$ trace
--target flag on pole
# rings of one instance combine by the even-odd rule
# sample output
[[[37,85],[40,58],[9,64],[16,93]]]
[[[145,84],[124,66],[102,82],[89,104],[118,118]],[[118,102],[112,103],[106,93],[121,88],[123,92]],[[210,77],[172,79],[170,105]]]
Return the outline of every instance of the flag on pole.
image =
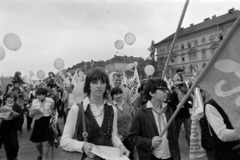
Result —
[[[166,77],[165,75],[164,80],[165,82],[166,80],[167,85],[169,90],[171,90],[171,87],[169,82]]]
[[[191,119],[192,119],[190,135],[190,140],[189,155],[190,159],[200,158],[205,156],[206,154],[204,149],[202,148],[201,143],[201,132],[200,125],[199,121],[200,119],[203,115],[203,103],[202,98],[200,93],[199,88],[196,87],[195,89],[193,103],[193,113]]]
[[[138,90],[137,92],[138,87],[140,87],[140,82],[138,74],[137,68],[135,67],[134,75],[133,76],[132,80],[131,80],[129,85],[131,98],[131,103],[133,103],[138,94]]]
[[[72,78],[72,83],[75,87],[76,85],[79,81],[78,72],[77,74],[78,70],[77,68]]]
[[[240,47],[239,43],[240,39],[240,16],[239,16],[227,34],[206,66],[198,78],[195,83],[200,86],[200,88],[209,93],[214,100],[221,106],[228,116],[233,126],[240,136],[240,64]]]

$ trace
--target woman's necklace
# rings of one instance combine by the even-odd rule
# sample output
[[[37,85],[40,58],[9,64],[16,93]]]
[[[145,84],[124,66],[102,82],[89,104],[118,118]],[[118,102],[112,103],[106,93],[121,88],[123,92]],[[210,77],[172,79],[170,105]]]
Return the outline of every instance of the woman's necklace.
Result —
[[[101,113],[98,115],[94,115],[94,117],[98,117],[102,115],[104,111],[104,108]]]

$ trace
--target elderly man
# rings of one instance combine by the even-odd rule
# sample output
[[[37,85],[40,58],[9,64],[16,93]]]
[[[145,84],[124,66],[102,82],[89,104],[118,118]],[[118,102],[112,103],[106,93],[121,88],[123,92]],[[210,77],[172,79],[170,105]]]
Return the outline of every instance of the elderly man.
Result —
[[[131,97],[130,90],[126,87],[122,85],[122,80],[123,78],[121,73],[114,73],[113,76],[113,80],[114,86],[112,86],[112,88],[117,87],[121,88],[123,92],[123,100],[131,106],[131,99],[130,101]]]

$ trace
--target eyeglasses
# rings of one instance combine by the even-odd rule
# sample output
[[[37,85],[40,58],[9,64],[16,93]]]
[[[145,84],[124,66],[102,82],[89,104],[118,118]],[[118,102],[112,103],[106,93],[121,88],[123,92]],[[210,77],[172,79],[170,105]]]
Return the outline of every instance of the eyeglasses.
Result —
[[[165,93],[169,91],[168,88],[164,87],[158,87],[157,90],[160,90]]]

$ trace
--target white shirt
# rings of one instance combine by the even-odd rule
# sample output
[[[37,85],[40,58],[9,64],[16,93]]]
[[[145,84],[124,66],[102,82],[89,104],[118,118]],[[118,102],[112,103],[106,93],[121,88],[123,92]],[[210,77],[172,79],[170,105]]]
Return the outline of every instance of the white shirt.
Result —
[[[153,155],[154,153],[155,157],[163,159],[166,159],[171,157],[171,154],[169,149],[169,145],[167,137],[167,131],[166,131],[163,136],[162,139],[163,139],[161,145],[153,150]],[[154,116],[155,122],[156,122],[159,134],[159,136],[162,130],[160,128],[164,129],[167,123],[167,121],[165,113],[162,114],[161,119],[162,120],[160,124],[158,117],[159,116],[156,112],[152,110]],[[147,108],[154,108],[151,102],[152,101],[148,101],[146,107]],[[166,103],[162,103],[163,108],[166,107],[167,104]],[[161,128],[160,126],[161,124]]]
[[[209,104],[206,105],[206,111],[205,109],[207,119],[212,128],[220,140],[224,142],[235,141],[240,139],[240,137],[234,129],[227,129],[225,124],[223,120],[223,118],[216,108]]]
[[[54,102],[52,98],[50,98],[46,97],[44,101],[42,102],[38,99],[34,99],[32,103],[31,109],[38,109],[42,112],[44,116],[49,117],[47,116],[51,116],[53,108],[54,108]]]
[[[73,93],[69,93],[68,96],[69,96],[68,99],[68,104],[67,108],[70,109],[71,109],[71,108],[75,103],[76,105],[75,99],[74,101]]]
[[[69,151],[74,151],[83,152],[82,148],[84,143],[86,142],[82,141],[78,141],[74,139],[73,138],[73,134],[74,136],[77,120],[79,107],[77,105],[73,105],[73,106],[69,112],[68,117],[66,122],[61,140],[61,146],[64,150]],[[114,111],[113,127],[112,138],[112,142],[114,147],[119,147],[122,143],[118,136],[117,135],[118,131],[117,130],[117,110],[115,107],[108,103],[108,104],[112,106]],[[106,102],[98,108],[97,106],[92,104],[91,103],[90,108],[94,115],[99,115],[103,110],[104,105]],[[90,101],[88,97],[87,97],[83,100],[83,104],[84,112],[87,108],[88,104],[90,104]],[[104,113],[100,116],[95,118],[100,127],[103,121]]]

